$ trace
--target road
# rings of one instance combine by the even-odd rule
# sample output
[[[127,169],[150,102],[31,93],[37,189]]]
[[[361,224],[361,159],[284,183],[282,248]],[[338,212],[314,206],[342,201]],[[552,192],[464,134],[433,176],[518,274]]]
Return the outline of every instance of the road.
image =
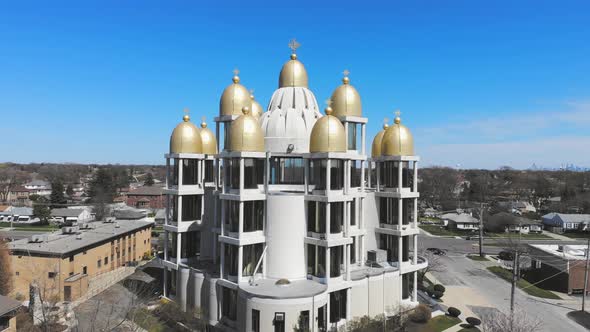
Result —
[[[440,258],[444,267],[441,271],[432,273],[443,285],[458,289],[465,289],[465,295],[459,299],[476,314],[495,308],[507,312],[510,306],[510,283],[497,277],[485,269],[483,263],[466,258],[465,254],[478,252],[478,248],[473,246],[478,241],[468,241],[460,239],[420,236],[420,245],[424,247],[436,247],[448,250],[447,255]],[[517,288],[515,299],[515,307],[522,310],[531,317],[535,317],[543,322],[542,331],[552,332],[557,331],[586,331],[581,326],[566,317],[566,313],[573,310],[579,310],[581,306],[581,297],[560,301],[551,301],[533,297]],[[484,246],[485,252],[490,253],[496,253],[500,251],[501,247]]]

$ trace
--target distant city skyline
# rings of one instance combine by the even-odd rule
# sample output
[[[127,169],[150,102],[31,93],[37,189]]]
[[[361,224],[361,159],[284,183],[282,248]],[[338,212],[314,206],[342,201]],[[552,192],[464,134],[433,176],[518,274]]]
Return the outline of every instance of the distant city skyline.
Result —
[[[340,83],[343,70],[349,69],[351,82],[361,94],[364,114],[368,119],[367,145],[383,124],[383,118],[393,119],[394,110],[401,109],[402,122],[412,130],[422,166],[439,165],[453,167],[494,169],[505,165],[524,170],[534,164],[555,169],[566,163],[590,168],[590,155],[584,153],[590,145],[590,46],[589,3],[583,1],[553,2],[523,1],[497,1],[490,3],[463,1],[407,3],[296,2],[297,7],[284,8],[284,4],[224,3],[222,7],[181,2],[144,2],[137,4],[106,1],[91,3],[67,2],[5,3],[0,14],[0,37],[3,41],[0,64],[0,111],[6,148],[0,162],[58,162],[140,164],[163,164],[169,135],[188,107],[194,123],[205,117],[212,128],[222,90],[231,82],[233,68],[239,68],[243,85],[255,91],[256,98],[265,108],[277,84],[280,68],[289,56],[288,40],[295,37],[302,44],[297,53],[309,72],[309,86],[321,104]]]

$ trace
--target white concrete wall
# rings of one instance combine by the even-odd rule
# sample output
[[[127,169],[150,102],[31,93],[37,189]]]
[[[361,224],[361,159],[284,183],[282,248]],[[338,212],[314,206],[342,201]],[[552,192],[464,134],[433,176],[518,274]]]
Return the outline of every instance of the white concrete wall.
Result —
[[[352,317],[360,317],[368,315],[368,299],[369,299],[367,291],[368,279],[365,278],[358,281],[353,282],[351,293],[351,310],[350,312]]]
[[[267,277],[272,278],[302,279],[306,278],[306,267],[304,245],[304,241],[306,224],[305,208],[303,195],[276,194],[278,195],[269,194],[267,200],[266,237],[268,248],[266,254],[266,269]]]
[[[293,328],[297,325],[300,312],[308,309],[310,313],[310,323],[314,324],[313,331],[317,331],[318,329],[316,317],[318,308],[327,304],[328,297],[326,292],[315,297],[292,299],[272,299],[252,298],[245,300],[246,303],[244,312],[245,318],[242,322],[239,317],[238,331],[251,331],[251,325],[252,309],[260,310],[260,332],[274,332],[274,328],[273,321],[275,317],[275,313],[281,312],[285,312],[285,331],[293,331]],[[326,317],[329,319],[329,312]]]
[[[369,192],[364,200],[363,205],[363,214],[366,232],[365,241],[365,251],[364,255],[366,256],[366,251],[378,249],[378,240],[375,233],[374,229],[378,227],[379,225],[378,206],[377,202],[378,198],[376,197],[374,192]]]

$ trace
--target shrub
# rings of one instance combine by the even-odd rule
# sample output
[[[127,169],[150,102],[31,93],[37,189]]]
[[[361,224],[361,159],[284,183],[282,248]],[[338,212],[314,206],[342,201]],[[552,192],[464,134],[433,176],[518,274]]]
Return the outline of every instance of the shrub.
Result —
[[[428,306],[424,304],[419,304],[410,315],[410,319],[414,322],[419,323],[425,323],[431,318],[432,314],[431,310]]]
[[[498,257],[502,260],[510,261],[514,260],[514,255],[512,252],[508,251],[501,251],[498,255]]]
[[[481,324],[481,320],[477,318],[473,317],[468,317],[467,319],[466,317],[466,322],[472,326],[479,326]]]
[[[458,309],[454,307],[450,307],[449,306],[448,311],[449,316],[454,317],[459,317],[461,315],[461,311]]]
[[[442,292],[444,293],[446,289],[443,285],[439,284],[435,284],[437,285],[434,285],[433,290],[436,291]]]

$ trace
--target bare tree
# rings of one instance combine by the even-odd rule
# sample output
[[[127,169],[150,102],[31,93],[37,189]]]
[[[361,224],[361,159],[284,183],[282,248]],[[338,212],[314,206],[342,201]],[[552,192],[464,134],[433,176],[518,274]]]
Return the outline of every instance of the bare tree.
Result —
[[[23,172],[10,167],[6,168],[0,168],[0,201],[7,201],[9,194],[14,188],[23,183],[28,179],[28,175],[24,172]]]
[[[13,273],[11,269],[11,260],[8,248],[5,241],[2,239],[0,239],[0,295],[8,295],[12,290],[12,277]]]
[[[430,251],[422,250],[420,255],[426,259],[428,263],[424,269],[417,271],[417,277],[418,285],[421,286],[424,281],[425,275],[430,272],[439,272],[443,271],[444,267],[444,263],[442,261],[440,256],[435,254]]]
[[[513,313],[496,310],[485,311],[481,318],[482,323],[479,329],[483,332],[536,332],[541,330],[542,326],[542,321],[536,317],[532,317],[522,310],[515,310]]]

